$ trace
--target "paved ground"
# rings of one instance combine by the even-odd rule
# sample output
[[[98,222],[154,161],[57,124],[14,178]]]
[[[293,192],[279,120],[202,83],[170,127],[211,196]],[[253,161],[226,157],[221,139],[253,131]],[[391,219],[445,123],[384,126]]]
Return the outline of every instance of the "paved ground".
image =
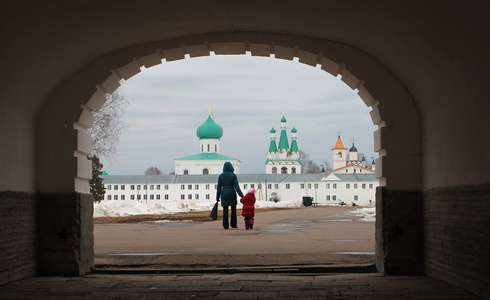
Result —
[[[60,277],[34,278],[0,287],[0,299],[54,299],[58,300],[91,299],[207,299],[215,298],[228,299],[333,299],[341,300],[350,299],[368,300],[373,299],[459,299],[479,299],[471,294],[442,282],[424,277],[387,277],[377,274],[358,274],[336,275],[314,274],[307,275],[263,274],[209,274],[191,275],[91,275],[79,278],[64,278]]]
[[[96,265],[151,265],[161,268],[269,266],[280,265],[320,265],[372,264],[374,260],[374,222],[358,222],[356,216],[349,212],[356,211],[353,207],[312,207],[292,210],[273,211],[256,214],[254,230],[245,230],[240,216],[238,229],[223,229],[220,221],[194,223],[190,222],[126,224],[96,224],[94,232],[95,243]]]
[[[112,265],[119,270],[131,265],[137,265],[136,271],[143,269],[155,272],[156,268],[165,270],[167,274],[116,275],[96,273],[81,277],[38,277],[0,286],[0,299],[205,299],[215,298],[230,299],[234,298],[245,299],[408,299],[480,299],[470,293],[440,281],[425,277],[405,277],[386,276],[376,273],[359,274],[289,273],[300,266],[308,267],[372,264],[374,245],[374,223],[356,222],[352,214],[346,213],[354,208],[306,208],[298,210],[269,212],[257,216],[255,229],[247,232],[244,228],[224,230],[219,222],[150,224],[112,224],[95,226],[96,263]],[[102,267],[98,271],[103,272],[108,270]],[[197,273],[205,269],[209,273]]]

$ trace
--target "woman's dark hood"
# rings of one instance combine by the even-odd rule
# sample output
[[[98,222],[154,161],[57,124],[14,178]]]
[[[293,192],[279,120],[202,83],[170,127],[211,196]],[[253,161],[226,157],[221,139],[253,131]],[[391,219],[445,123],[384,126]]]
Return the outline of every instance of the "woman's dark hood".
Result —
[[[234,172],[234,168],[230,162],[225,162],[223,168],[223,172]]]

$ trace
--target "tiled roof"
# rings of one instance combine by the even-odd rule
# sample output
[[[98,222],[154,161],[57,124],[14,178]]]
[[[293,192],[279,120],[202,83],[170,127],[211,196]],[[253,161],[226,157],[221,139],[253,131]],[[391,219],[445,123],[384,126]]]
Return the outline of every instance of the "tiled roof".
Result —
[[[345,148],[339,135],[337,142],[335,146],[332,150],[335,149],[348,149],[346,148]]]
[[[358,167],[360,168],[374,173],[374,171],[370,169],[354,164],[347,164],[347,165],[330,171],[326,172],[326,174],[333,173],[339,170],[344,169],[348,167]]]
[[[149,184],[182,183],[216,183],[217,181],[218,175],[109,175],[100,177],[103,178],[105,184]],[[268,183],[283,182],[311,182],[316,181],[320,182],[325,176],[324,174],[237,174],[239,182],[256,183],[268,181]]]
[[[336,173],[334,174],[329,174],[324,178],[326,179],[331,176],[333,177],[337,177],[340,181],[350,181],[348,182],[357,181],[378,181],[378,180],[375,175],[376,174],[366,174],[354,173],[350,173],[344,174]]]

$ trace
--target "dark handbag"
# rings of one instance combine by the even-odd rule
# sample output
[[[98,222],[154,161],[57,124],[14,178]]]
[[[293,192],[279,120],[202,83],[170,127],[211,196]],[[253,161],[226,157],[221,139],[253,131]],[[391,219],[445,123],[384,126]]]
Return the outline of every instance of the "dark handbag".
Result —
[[[214,220],[216,220],[218,215],[218,202],[216,202],[211,211],[209,217],[210,217]]]

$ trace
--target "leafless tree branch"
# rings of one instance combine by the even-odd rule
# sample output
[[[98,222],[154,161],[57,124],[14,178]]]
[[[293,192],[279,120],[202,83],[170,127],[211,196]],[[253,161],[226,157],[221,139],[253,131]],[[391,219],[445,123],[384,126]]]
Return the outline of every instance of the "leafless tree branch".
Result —
[[[107,96],[107,100],[98,113],[94,113],[95,120],[92,127],[88,132],[91,136],[92,140],[92,154],[98,157],[106,163],[116,160],[119,140],[119,135],[127,129],[126,124],[121,120],[125,109],[129,104],[124,95],[124,91],[122,86],[111,95]]]

